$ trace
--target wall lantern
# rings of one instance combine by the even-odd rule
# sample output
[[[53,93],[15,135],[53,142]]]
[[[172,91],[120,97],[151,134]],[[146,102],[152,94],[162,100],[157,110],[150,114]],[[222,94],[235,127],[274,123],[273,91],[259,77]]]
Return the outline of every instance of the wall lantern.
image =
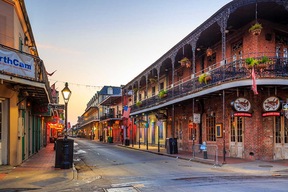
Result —
[[[206,51],[206,53],[207,57],[212,56],[212,49],[210,48],[209,47]]]

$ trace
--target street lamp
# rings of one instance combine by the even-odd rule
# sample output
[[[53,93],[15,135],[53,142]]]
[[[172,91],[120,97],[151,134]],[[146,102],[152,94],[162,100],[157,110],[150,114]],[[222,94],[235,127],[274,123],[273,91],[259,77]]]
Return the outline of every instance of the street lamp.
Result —
[[[68,102],[70,98],[72,92],[71,91],[68,87],[68,83],[66,81],[64,89],[60,92],[62,92],[62,94],[65,104],[65,137],[63,138],[67,139],[67,108]]]

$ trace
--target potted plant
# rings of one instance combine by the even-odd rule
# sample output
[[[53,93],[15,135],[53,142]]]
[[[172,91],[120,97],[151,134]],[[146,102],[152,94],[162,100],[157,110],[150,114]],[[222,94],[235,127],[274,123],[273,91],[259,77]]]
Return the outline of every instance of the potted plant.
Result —
[[[260,35],[262,28],[263,28],[261,24],[257,22],[258,23],[256,23],[249,28],[249,32],[256,36],[259,35]]]
[[[266,68],[268,63],[269,59],[267,56],[263,56],[259,61],[258,59],[258,64],[256,66],[257,68],[262,69]]]
[[[167,95],[167,91],[165,90],[161,90],[158,95],[160,99],[161,98],[165,98]]]
[[[141,101],[137,101],[136,104],[137,107],[141,107],[142,106],[142,102]]]
[[[210,80],[212,80],[211,74],[209,73],[204,73],[200,75],[198,79],[199,83],[203,83],[207,84]]]
[[[156,81],[156,78],[149,78],[150,83],[152,84],[156,83],[157,79]]]
[[[180,63],[182,67],[186,66],[186,68],[192,67],[191,66],[191,61],[186,57],[185,57],[178,62],[179,63]]]
[[[258,65],[258,60],[253,58],[247,58],[245,61],[248,66],[249,70],[250,69],[256,65]]]

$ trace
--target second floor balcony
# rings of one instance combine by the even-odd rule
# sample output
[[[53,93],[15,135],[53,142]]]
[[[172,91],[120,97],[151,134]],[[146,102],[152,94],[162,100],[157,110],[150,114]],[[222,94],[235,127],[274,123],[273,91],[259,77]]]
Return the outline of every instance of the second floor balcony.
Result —
[[[251,55],[256,55],[253,53],[244,58],[238,60],[226,59],[226,64],[218,63],[207,68],[199,72],[173,84],[169,85],[165,88],[166,93],[164,97],[158,94],[134,103],[132,107],[131,113],[140,113],[146,110],[151,110],[166,106],[203,95],[231,88],[235,88],[243,86],[252,86],[252,67],[254,69],[257,80],[257,84],[262,85],[270,85],[281,84],[280,79],[285,80],[288,76],[288,57],[283,57],[275,56],[275,53],[258,53],[258,56],[252,58],[258,61],[259,65],[249,66],[246,59]],[[264,64],[260,63],[264,55],[268,59]]]

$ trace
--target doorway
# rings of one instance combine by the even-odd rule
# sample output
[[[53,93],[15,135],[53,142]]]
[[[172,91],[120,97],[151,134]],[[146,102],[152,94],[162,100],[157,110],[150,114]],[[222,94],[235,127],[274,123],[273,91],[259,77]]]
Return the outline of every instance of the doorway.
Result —
[[[283,116],[277,116],[275,117],[274,130],[274,159],[277,160],[284,159],[288,159],[288,118],[284,117],[287,115]]]
[[[0,165],[7,165],[8,163],[8,115],[9,111],[8,104],[8,100],[2,99],[0,97]]]
[[[243,143],[244,133],[243,135],[244,125],[244,117],[232,117],[230,123],[230,156],[232,157],[243,158],[244,147]]]

